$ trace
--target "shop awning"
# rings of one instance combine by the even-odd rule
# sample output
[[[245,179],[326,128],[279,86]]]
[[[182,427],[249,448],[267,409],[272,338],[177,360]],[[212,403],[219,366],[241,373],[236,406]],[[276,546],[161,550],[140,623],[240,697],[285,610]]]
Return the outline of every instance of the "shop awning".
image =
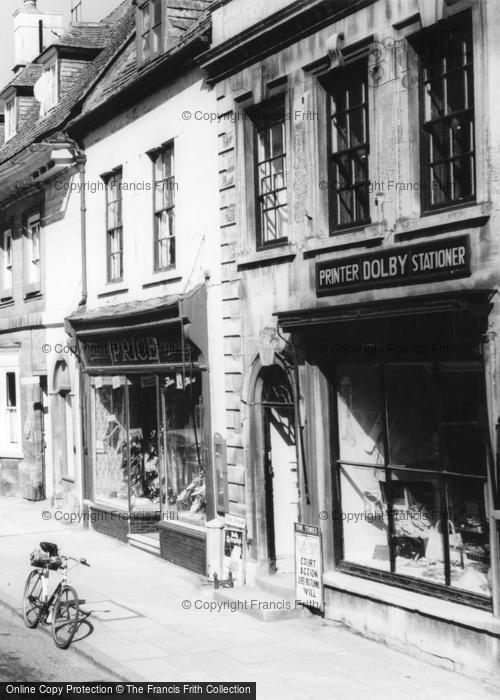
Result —
[[[316,326],[321,325],[396,317],[403,317],[441,313],[458,313],[475,316],[487,316],[492,308],[491,299],[496,292],[492,290],[479,290],[475,289],[436,295],[420,295],[387,300],[376,300],[367,302],[281,312],[274,313],[282,329],[286,331],[305,326]]]
[[[102,371],[112,368],[121,370],[136,369],[150,365],[161,366],[165,365],[184,364],[196,356],[202,363],[208,356],[206,285],[200,284],[187,294],[158,297],[141,301],[135,301],[76,312],[66,319],[66,331],[76,340],[81,360],[86,370]]]

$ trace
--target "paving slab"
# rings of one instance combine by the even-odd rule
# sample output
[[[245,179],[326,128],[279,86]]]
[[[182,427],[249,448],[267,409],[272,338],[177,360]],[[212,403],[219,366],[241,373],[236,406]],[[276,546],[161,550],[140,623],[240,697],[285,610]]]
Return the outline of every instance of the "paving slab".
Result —
[[[69,576],[84,603],[83,608],[94,611],[79,632],[72,647],[126,681],[160,681],[183,682],[224,681],[257,682],[257,700],[303,700],[367,698],[417,697],[421,700],[444,698],[499,698],[497,691],[352,633],[317,616],[268,622],[229,609],[211,610],[206,607],[213,599],[213,591],[205,579],[141,550],[79,526],[58,524],[48,504],[3,498],[0,502],[0,559],[2,563],[0,582],[0,602],[19,613],[25,580],[29,572],[29,553],[42,540],[55,541],[64,553],[87,557],[92,568],[78,567]],[[32,630],[34,643],[43,630]],[[275,598],[275,592],[269,592],[270,600]]]

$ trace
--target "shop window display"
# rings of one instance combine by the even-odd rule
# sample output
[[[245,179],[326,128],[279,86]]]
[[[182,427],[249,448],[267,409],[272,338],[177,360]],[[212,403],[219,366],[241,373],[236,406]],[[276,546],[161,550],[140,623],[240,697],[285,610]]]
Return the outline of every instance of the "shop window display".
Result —
[[[409,363],[380,365],[345,364],[337,366],[337,400],[340,483],[344,554],[344,561],[406,577],[414,578],[491,598],[491,579],[484,488],[486,478],[485,441],[483,428],[484,406],[480,367],[471,363]]]
[[[123,468],[123,445],[127,437],[125,391],[126,378],[117,377],[95,377],[94,382],[94,426],[95,476],[95,495],[97,499],[104,501],[110,501],[115,505],[128,509],[128,480]]]
[[[166,375],[134,375],[127,377],[97,377],[93,379],[94,397],[95,496],[97,500],[128,510],[163,512],[164,517],[199,523],[205,521],[206,499],[205,471],[207,458],[206,447],[203,442],[203,407],[201,374],[178,372]]]
[[[205,466],[206,462],[206,449],[203,443],[203,406],[201,380],[201,374],[197,373],[186,375],[178,373],[161,378],[161,385],[163,425],[162,429],[163,437],[162,448],[164,461],[166,466],[166,487],[165,504],[168,510],[176,514],[179,519],[200,522],[205,520],[206,498]]]

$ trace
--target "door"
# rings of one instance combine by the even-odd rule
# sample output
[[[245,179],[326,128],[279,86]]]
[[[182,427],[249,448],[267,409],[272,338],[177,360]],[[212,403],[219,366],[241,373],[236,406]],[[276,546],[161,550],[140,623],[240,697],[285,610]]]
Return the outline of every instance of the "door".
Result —
[[[298,483],[295,429],[295,418],[291,392],[285,373],[277,367],[270,381],[264,388],[262,409],[263,415],[265,491],[266,497],[266,516],[269,569],[270,573],[289,573],[293,571],[294,563],[294,523],[298,521],[299,514],[298,503]]]

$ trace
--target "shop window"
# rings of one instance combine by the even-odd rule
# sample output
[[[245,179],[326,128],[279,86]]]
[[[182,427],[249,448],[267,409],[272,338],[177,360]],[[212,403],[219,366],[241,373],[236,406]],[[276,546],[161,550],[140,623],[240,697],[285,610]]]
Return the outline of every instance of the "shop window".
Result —
[[[105,178],[106,192],[106,222],[107,254],[107,282],[118,282],[123,280],[123,232],[122,209],[122,170],[118,169]]]
[[[162,447],[166,470],[165,478],[166,486],[166,505],[180,520],[203,521],[206,516],[206,449],[203,443],[203,421],[204,415],[200,372],[186,375],[178,373],[161,378],[162,411]]]
[[[137,20],[138,24],[139,55],[142,62],[150,59],[156,56],[162,51],[163,39],[163,19],[162,14],[164,10],[164,4],[163,0],[146,0],[145,2],[139,3]]]
[[[154,271],[166,270],[175,266],[176,260],[175,215],[175,193],[176,185],[174,171],[174,144],[172,143],[164,148],[152,154],[154,174]]]
[[[94,410],[95,496],[97,500],[135,511],[153,511],[169,519],[191,521],[197,523],[205,520],[206,503],[205,480],[207,452],[203,442],[203,405],[200,373],[186,374],[180,371],[169,375],[136,375],[128,377],[112,376],[94,378]]]
[[[454,25],[430,37],[426,35],[417,46],[421,65],[420,77],[422,108],[421,132],[422,156],[423,207],[426,211],[473,200],[475,196],[474,86],[473,81],[473,52],[470,19],[461,15]]]
[[[474,363],[415,363],[369,364],[341,364],[337,366],[338,462],[343,536],[344,562],[381,571],[407,582],[416,579],[463,593],[491,598],[491,576],[485,501],[486,464],[485,407],[482,368]]]
[[[3,232],[1,243],[1,264],[0,287],[0,298],[8,298],[12,295],[13,275],[13,271],[12,234],[11,229]]]
[[[329,107],[330,127],[330,167],[331,217],[333,229],[359,225],[369,222],[369,148],[367,63],[363,60],[334,73],[324,82],[330,97]]]
[[[285,243],[288,239],[288,225],[289,215],[287,181],[286,123],[283,105],[267,107],[265,112],[261,112],[255,117],[257,202],[257,246],[261,248],[273,245]]]
[[[125,397],[125,377],[100,377],[94,380],[94,406],[93,415],[94,431],[95,499],[112,503],[127,509],[129,505],[128,478],[127,469],[128,465],[126,449],[127,443],[127,431]]]

